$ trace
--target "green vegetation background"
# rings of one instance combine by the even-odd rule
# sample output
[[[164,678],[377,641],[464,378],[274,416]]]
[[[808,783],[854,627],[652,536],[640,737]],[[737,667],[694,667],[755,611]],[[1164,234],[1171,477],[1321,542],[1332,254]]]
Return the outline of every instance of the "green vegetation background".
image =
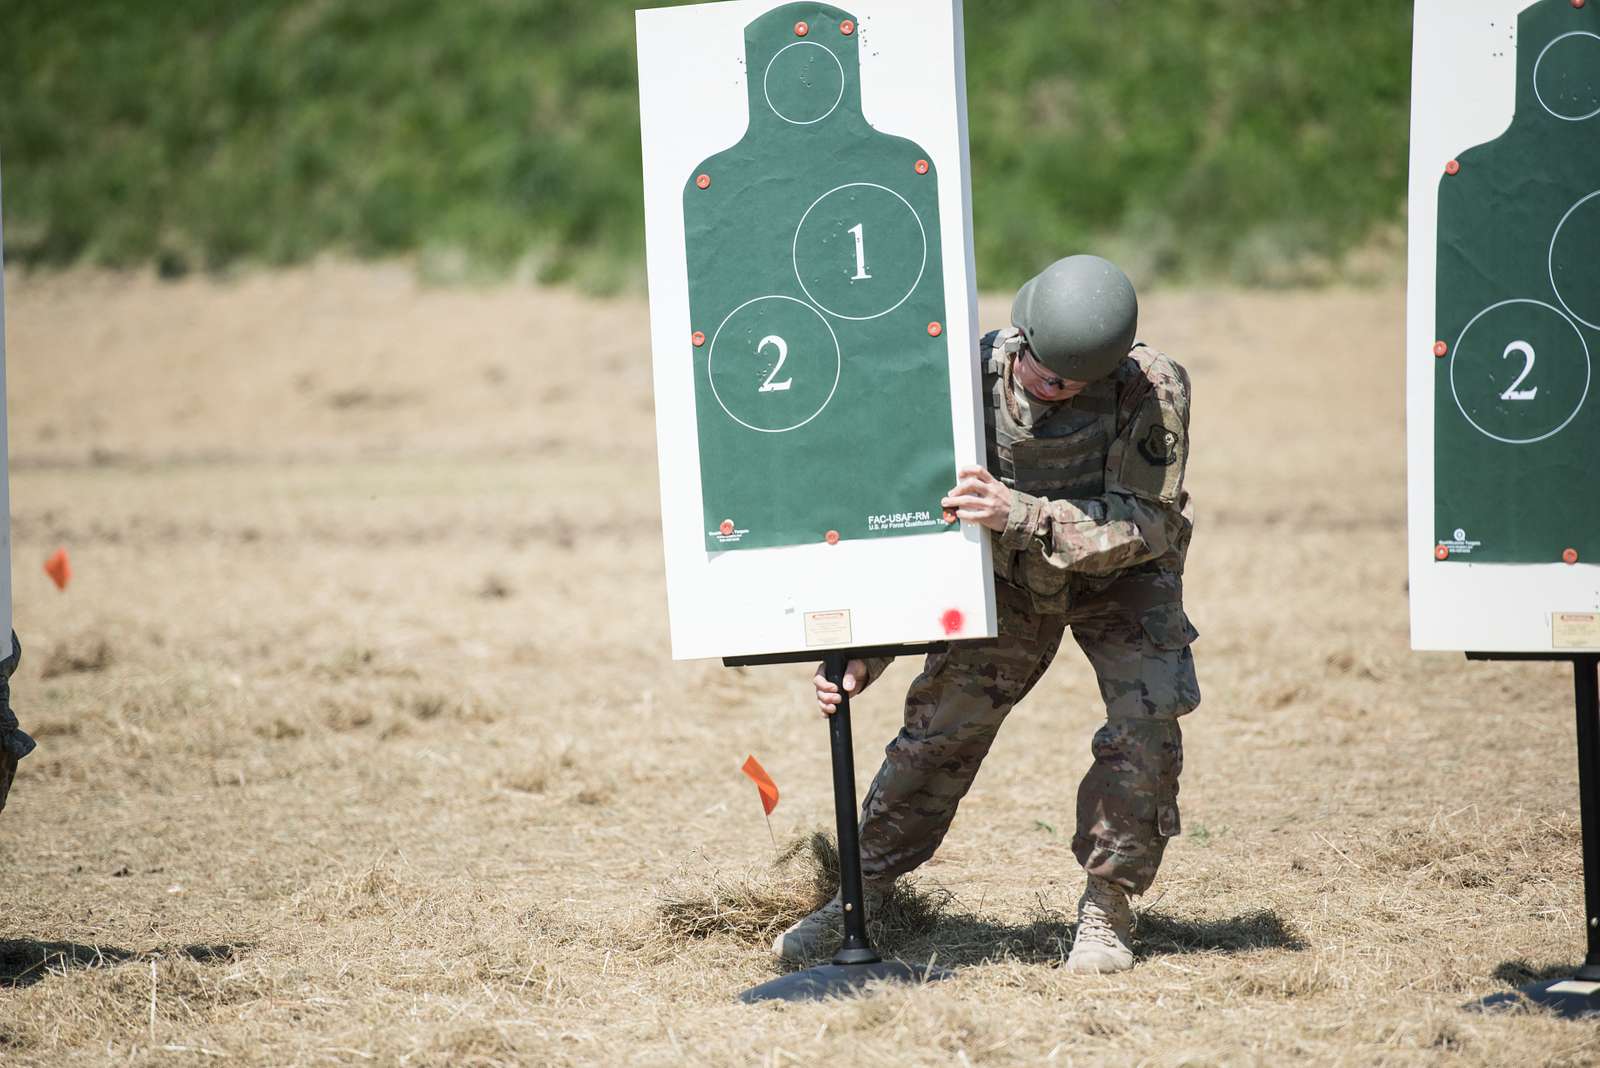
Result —
[[[629,286],[641,276],[643,234],[632,7],[613,0],[0,0],[0,152],[5,164],[6,257],[16,264],[154,266],[169,275],[242,263],[291,264],[328,251],[369,257],[420,252],[423,263],[468,274],[520,270],[602,291]],[[1108,248],[1145,280],[1221,275],[1242,283],[1297,279],[1394,230],[1403,213],[1409,94],[1410,4],[1374,0],[968,0],[967,25],[980,279],[986,288],[1010,287],[1065,250]]]

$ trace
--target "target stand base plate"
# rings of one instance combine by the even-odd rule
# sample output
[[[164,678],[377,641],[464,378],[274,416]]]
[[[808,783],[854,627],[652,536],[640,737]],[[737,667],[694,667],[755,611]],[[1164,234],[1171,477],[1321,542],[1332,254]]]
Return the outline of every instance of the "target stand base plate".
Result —
[[[782,976],[748,990],[740,995],[740,1001],[749,1004],[765,1001],[805,1002],[859,995],[869,984],[892,982],[918,985],[950,978],[953,972],[932,965],[894,961],[879,961],[866,964],[844,965],[829,963]]]
[[[1600,1017],[1600,981],[1583,978],[1580,972],[1580,977],[1540,982],[1522,987],[1516,991],[1496,994],[1466,1007],[1471,1011],[1488,1013],[1513,1010],[1526,1005],[1551,1010],[1564,1019],[1579,1019]]]

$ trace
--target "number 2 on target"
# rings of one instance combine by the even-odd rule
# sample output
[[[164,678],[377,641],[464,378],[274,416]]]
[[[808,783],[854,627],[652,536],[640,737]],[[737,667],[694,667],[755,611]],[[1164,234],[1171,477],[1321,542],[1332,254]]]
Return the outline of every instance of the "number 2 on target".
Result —
[[[792,388],[792,377],[781,382],[773,382],[786,361],[788,354],[788,344],[780,337],[773,334],[762,339],[757,350],[757,355],[761,356],[770,346],[778,352],[778,361],[757,392],[764,393],[787,391]]]
[[[1527,389],[1518,389],[1534,370],[1536,359],[1535,351],[1527,341],[1515,341],[1506,347],[1502,358],[1510,358],[1514,352],[1522,355],[1525,360],[1525,365],[1521,374],[1499,398],[1508,401],[1535,401],[1538,391],[1538,386]]]

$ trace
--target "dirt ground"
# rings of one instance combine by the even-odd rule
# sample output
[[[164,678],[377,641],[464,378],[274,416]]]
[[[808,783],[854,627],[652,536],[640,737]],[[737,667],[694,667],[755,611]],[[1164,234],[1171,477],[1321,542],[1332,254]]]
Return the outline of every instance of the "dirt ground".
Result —
[[[895,947],[957,968],[953,982],[824,1005],[745,1008],[734,996],[778,971],[755,935],[686,936],[661,920],[660,901],[683,888],[760,882],[775,851],[742,760],[757,753],[785,791],[773,824],[781,843],[830,818],[826,733],[801,671],[669,662],[644,301],[598,302],[525,288],[419,289],[409,268],[326,265],[300,272],[173,284],[100,274],[7,277],[16,616],[26,651],[15,702],[38,743],[0,820],[0,1062],[8,1064],[707,1064],[1576,1065],[1600,1062],[1597,1031],[1526,1013],[1484,1018],[1460,1005],[1572,966],[1584,941],[1570,677],[1551,665],[1481,665],[1407,649],[1401,292],[1159,293],[1147,299],[1144,334],[1190,367],[1196,388],[1191,486],[1200,513],[1187,588],[1205,704],[1186,722],[1185,828],[1140,916],[1141,964],[1125,977],[1077,978],[1060,968],[1081,878],[1069,851],[1074,795],[1100,714],[1088,669],[1073,650],[1011,719],[922,889],[947,892],[945,920]],[[857,762],[869,777],[916,666],[903,660],[857,707]],[[70,551],[77,577],[59,594],[40,567],[58,545]]]

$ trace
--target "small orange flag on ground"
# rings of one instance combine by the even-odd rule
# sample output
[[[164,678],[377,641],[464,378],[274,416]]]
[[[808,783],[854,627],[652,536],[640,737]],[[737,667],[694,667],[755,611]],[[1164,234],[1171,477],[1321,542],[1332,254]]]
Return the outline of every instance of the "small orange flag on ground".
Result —
[[[72,571],[67,552],[64,548],[60,548],[49,557],[44,565],[44,571],[53,581],[59,590],[64,590],[72,578]]]
[[[741,769],[757,785],[765,813],[769,816],[777,806],[779,799],[779,791],[777,785],[756,758],[751,754]]]

